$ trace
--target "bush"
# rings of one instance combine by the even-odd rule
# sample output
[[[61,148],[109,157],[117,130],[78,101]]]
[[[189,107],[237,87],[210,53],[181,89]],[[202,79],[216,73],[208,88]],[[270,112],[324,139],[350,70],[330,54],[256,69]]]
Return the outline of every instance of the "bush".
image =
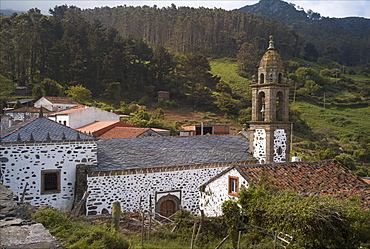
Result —
[[[31,216],[36,221],[42,223],[46,228],[50,230],[51,234],[56,237],[63,247],[64,248],[88,249],[89,248],[102,248],[125,249],[129,247],[129,245],[124,239],[122,235],[115,231],[114,227],[109,227],[105,225],[93,225],[83,222],[76,222],[68,220],[66,214],[58,210],[49,208],[51,209],[40,210]]]

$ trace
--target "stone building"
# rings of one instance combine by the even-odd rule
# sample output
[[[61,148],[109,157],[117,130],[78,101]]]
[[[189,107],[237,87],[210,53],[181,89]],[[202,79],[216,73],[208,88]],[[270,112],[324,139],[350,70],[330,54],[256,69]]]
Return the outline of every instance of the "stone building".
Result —
[[[251,185],[259,185],[261,177],[266,177],[273,185],[281,190],[292,190],[302,195],[316,195],[321,196],[330,194],[335,197],[345,199],[354,196],[360,196],[362,200],[361,208],[370,209],[370,185],[352,173],[351,171],[332,160],[327,161],[309,162],[294,162],[248,165],[235,165],[222,172],[201,186],[200,203],[200,208],[206,216],[211,217],[222,216],[221,206],[224,201],[237,198],[241,185],[247,188]]]
[[[135,138],[119,139],[106,139],[98,141],[97,164],[88,168],[87,183],[88,189],[91,193],[87,201],[87,208],[88,214],[98,214],[110,212],[113,202],[120,201],[123,212],[136,212],[140,206],[169,217],[181,207],[198,214],[199,194],[199,186],[233,164],[250,164],[255,162],[248,152],[249,142],[247,138],[241,135],[232,136],[204,136],[182,137]]]
[[[32,205],[49,205],[66,211],[71,209],[74,202],[75,190],[76,168],[77,164],[83,164],[88,165],[96,162],[97,139],[77,131],[46,118],[40,113],[39,117],[34,118],[4,130],[0,131],[0,160],[1,164],[0,173],[0,177],[1,183],[11,190],[15,194],[20,197],[25,193],[24,200]]]
[[[250,145],[251,151],[259,163],[286,162],[290,160],[290,150],[291,124],[289,121],[289,86],[284,83],[284,75],[283,64],[279,54],[276,50],[271,35],[268,49],[261,59],[258,70],[258,83],[251,85],[252,91],[252,120],[249,122],[250,126],[249,130],[250,134]]]

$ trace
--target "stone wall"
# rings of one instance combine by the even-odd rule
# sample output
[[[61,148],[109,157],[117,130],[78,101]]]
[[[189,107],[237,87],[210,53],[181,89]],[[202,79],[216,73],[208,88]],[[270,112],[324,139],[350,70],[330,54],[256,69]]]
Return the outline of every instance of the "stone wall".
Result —
[[[156,193],[161,193],[177,191],[181,197],[180,201],[182,208],[186,209],[198,214],[199,198],[199,187],[206,182],[233,164],[239,163],[242,164],[249,164],[252,162],[247,162],[217,163],[211,164],[197,165],[181,167],[141,169],[141,173],[136,172],[134,175],[131,171],[108,172],[95,172],[89,173],[88,180],[88,189],[91,193],[87,203],[87,213],[92,215],[104,213],[104,211],[111,213],[111,204],[116,201],[120,201],[123,212],[133,212],[138,211],[139,206],[155,211],[156,200],[155,199]],[[149,207],[149,203],[152,203],[152,208]]]
[[[204,189],[200,193],[200,198],[199,202],[200,210],[203,210],[205,216],[210,217],[217,217],[222,215],[221,207],[222,203],[228,200],[235,198],[235,197],[228,194],[228,181],[229,176],[239,177],[239,190],[242,185],[248,187],[248,183],[240,174],[236,169],[233,169],[220,176],[211,182],[206,185]]]
[[[76,164],[91,164],[96,162],[96,141],[64,141],[66,142],[20,143],[4,143],[0,146],[1,176],[1,182],[15,194],[21,197],[27,182],[28,184],[24,201],[34,205],[48,205],[66,211],[71,209],[74,199],[76,172]],[[42,174],[43,170],[60,170],[60,192],[54,193],[43,194],[41,190]]]

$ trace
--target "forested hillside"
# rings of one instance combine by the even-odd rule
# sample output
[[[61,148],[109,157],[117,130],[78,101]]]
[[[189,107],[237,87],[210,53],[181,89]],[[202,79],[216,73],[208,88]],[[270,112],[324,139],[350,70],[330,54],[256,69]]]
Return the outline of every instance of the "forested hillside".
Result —
[[[292,56],[297,55],[297,51],[298,39],[294,32],[288,27],[281,22],[270,20],[267,18],[237,11],[226,11],[222,9],[218,9],[179,7],[173,6],[166,8],[162,8],[143,6],[144,7],[121,6],[113,8],[107,7],[84,10],[86,16],[88,21],[99,20],[106,27],[114,27],[125,37],[142,38],[150,44],[161,44],[173,51],[178,52],[200,52],[208,56],[236,56],[238,49],[244,42],[255,43],[256,47],[264,52],[269,35],[274,35],[279,48],[280,53],[284,56]]]
[[[315,62],[318,58],[322,64],[328,64],[329,60],[334,61],[349,66],[353,66],[370,63],[370,19],[367,19],[359,17],[333,18],[324,17],[312,10],[305,10],[301,8],[296,9],[294,4],[285,2],[281,0],[262,0],[254,5],[244,6],[238,10],[263,16],[283,22],[294,29],[297,34],[302,38],[304,48],[302,56]],[[339,3],[333,2],[333,8]]]
[[[101,8],[83,11],[77,7],[62,5],[50,10],[51,16],[41,15],[39,10],[31,9],[27,13],[0,18],[0,101],[14,100],[13,90],[17,86],[27,86],[30,94],[22,97],[59,96],[69,95],[81,103],[96,104],[127,114],[136,115],[131,121],[134,126],[168,128],[175,133],[178,128],[176,123],[168,125],[159,120],[164,117],[162,109],[150,116],[145,108],[181,108],[205,112],[207,116],[215,115],[222,116],[241,126],[251,119],[251,94],[249,86],[257,70],[257,64],[268,45],[268,35],[274,34],[275,46],[283,58],[287,77],[286,81],[291,87],[291,101],[297,103],[291,111],[291,117],[300,151],[305,151],[308,159],[319,159],[332,158],[344,153],[360,164],[368,162],[369,132],[367,127],[368,113],[367,109],[370,101],[370,64],[353,67],[339,64],[334,49],[315,60],[314,46],[305,45],[302,38],[284,24],[267,18],[237,11],[227,11],[219,9],[192,8],[172,6],[168,8],[133,7]],[[325,114],[335,115],[327,119],[322,118],[320,123],[310,120],[312,115],[302,114],[302,109],[306,107],[305,102],[313,106],[306,110],[318,109]],[[326,112],[331,108],[346,111],[356,109],[357,115],[340,118],[341,112]],[[157,102],[157,91],[170,91],[170,100]],[[326,124],[323,121],[335,123],[337,127]],[[354,130],[363,132],[355,135]],[[319,126],[327,129],[321,130]]]

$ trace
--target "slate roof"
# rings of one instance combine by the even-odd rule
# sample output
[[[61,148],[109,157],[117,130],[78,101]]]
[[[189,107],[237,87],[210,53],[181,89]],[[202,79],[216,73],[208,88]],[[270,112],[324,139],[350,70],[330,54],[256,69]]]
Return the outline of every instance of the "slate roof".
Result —
[[[35,142],[48,141],[71,140],[94,140],[95,138],[75,130],[42,116],[38,116],[40,117],[33,118],[3,130],[0,133],[1,142],[26,142],[30,141]]]
[[[367,209],[370,209],[370,185],[366,183],[360,178],[355,175],[348,169],[332,160],[327,161],[307,162],[295,162],[255,165],[241,165],[235,166],[238,170],[248,181],[258,185],[259,181],[261,178],[262,174],[273,181],[274,185],[283,190],[293,190],[300,194],[310,194],[325,195],[330,194],[339,198],[347,198],[350,196],[357,195],[361,196],[363,202],[362,206]]]
[[[98,140],[97,165],[91,167],[88,171],[107,171],[146,168],[179,166],[217,162],[233,162],[253,160],[252,154],[248,153],[249,145],[248,139],[241,135],[230,135],[226,136],[203,136],[181,137],[166,137],[144,138],[108,139]]]

